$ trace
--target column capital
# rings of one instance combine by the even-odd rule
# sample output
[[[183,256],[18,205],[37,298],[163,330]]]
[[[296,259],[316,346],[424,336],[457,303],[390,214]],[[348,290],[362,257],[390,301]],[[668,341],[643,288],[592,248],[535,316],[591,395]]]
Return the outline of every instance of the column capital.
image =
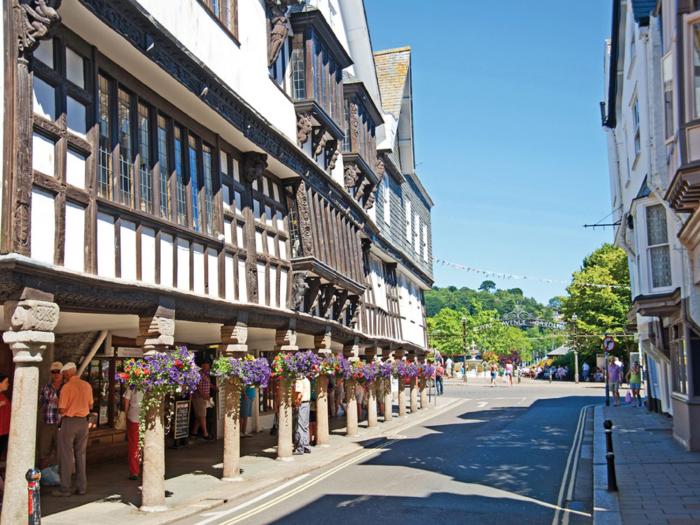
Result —
[[[33,299],[23,299],[19,301],[11,301],[4,303],[5,320],[11,329],[3,334],[3,341],[9,345],[13,353],[13,361],[17,363],[24,362],[41,362],[43,352],[49,344],[53,343],[55,339],[53,331],[59,320],[59,306],[55,303],[48,301]]]
[[[316,334],[314,337],[314,347],[317,353],[325,355],[332,354],[331,344],[332,346],[331,328],[327,326],[323,334]]]
[[[343,347],[343,353],[346,358],[355,360],[359,358],[359,345],[358,340],[356,337],[355,340],[349,343],[345,343]]]
[[[364,354],[368,361],[370,361],[374,359],[377,355],[379,350],[377,346],[375,345],[368,345],[370,346],[366,346],[364,350]]]
[[[229,323],[222,325],[220,330],[221,336],[221,340],[220,351],[226,355],[231,355],[241,353],[246,353],[248,349],[247,341],[248,337],[248,323],[240,319]]]
[[[167,347],[172,347],[174,344],[175,322],[175,313],[173,309],[162,307],[158,307],[154,313],[140,316],[139,321],[139,335],[136,343],[144,348],[144,354],[151,354],[155,352],[162,351]]]
[[[277,329],[275,335],[275,350],[281,352],[293,352],[298,351],[297,340],[296,323],[292,320],[286,328]]]

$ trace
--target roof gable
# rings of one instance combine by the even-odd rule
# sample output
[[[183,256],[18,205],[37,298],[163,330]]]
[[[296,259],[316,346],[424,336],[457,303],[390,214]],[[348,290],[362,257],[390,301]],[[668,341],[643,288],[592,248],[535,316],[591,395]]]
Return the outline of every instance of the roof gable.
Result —
[[[382,108],[386,112],[391,114],[398,119],[401,109],[402,101],[410,67],[410,47],[399,48],[376,52],[374,55],[375,65],[380,92]]]

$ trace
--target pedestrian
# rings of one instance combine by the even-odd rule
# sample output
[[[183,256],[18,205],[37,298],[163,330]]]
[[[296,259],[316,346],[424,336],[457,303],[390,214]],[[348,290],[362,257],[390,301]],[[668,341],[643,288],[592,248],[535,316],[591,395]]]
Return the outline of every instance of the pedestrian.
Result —
[[[493,363],[490,368],[490,376],[491,380],[490,384],[491,388],[496,386],[496,380],[498,372],[498,368],[496,364],[494,363]]]
[[[63,379],[61,371],[63,363],[56,361],[50,365],[50,381],[42,388],[39,399],[40,405],[40,417],[38,423],[39,427],[38,432],[38,451],[39,465],[41,469],[57,464],[57,443],[59,416],[58,405],[60,391],[63,384]]]
[[[296,421],[294,436],[294,455],[301,455],[312,452],[309,446],[309,423],[310,413],[311,387],[309,379],[305,377],[296,380],[294,386],[294,405],[297,407],[298,413]]]
[[[61,418],[58,433],[58,449],[61,483],[60,488],[52,492],[54,496],[66,497],[72,495],[72,474],[76,475],[76,493],[83,496],[87,490],[87,486],[85,457],[88,438],[89,424],[88,417],[93,404],[93,395],[91,385],[78,377],[76,363],[68,362],[61,369],[64,380],[64,384],[60,391],[58,407]]]
[[[143,391],[129,388],[124,395],[124,410],[126,414],[126,424],[128,447],[128,454],[129,480],[137,480],[139,476],[141,467],[141,453],[139,445],[139,435],[140,413],[143,397]]]
[[[585,360],[582,366],[583,375],[583,379],[585,382],[589,381],[590,370],[590,366]]]
[[[615,358],[611,357],[609,361],[608,370],[608,382],[610,390],[613,396],[614,402],[614,406],[620,406],[620,396],[619,392],[620,384],[622,378],[621,373],[621,369],[615,361]]]
[[[445,364],[445,368],[446,374],[448,378],[452,378],[453,376],[453,360],[449,356],[446,360]]]
[[[508,383],[511,387],[513,384],[513,365],[512,363],[509,359],[506,363],[505,368],[505,375]]]
[[[343,378],[337,378],[335,392],[335,398],[336,408],[335,415],[340,416],[344,415],[346,410],[345,391],[345,382]]]
[[[256,387],[251,385],[252,386],[245,386],[242,390],[241,394],[240,421],[241,437],[246,438],[251,436],[252,434],[247,431],[248,420],[252,417],[253,403],[256,397]]]
[[[192,404],[195,417],[191,434],[195,438],[201,428],[204,440],[209,440],[213,439],[207,429],[207,410],[211,403],[211,399],[212,391],[216,389],[211,380],[210,371],[211,366],[209,362],[205,362],[201,364],[200,377],[200,381],[192,397]]]
[[[441,364],[438,364],[436,368],[435,374],[436,388],[436,395],[443,395],[444,391],[443,378],[445,371]]]
[[[639,407],[643,406],[642,405],[642,401],[640,393],[641,385],[641,369],[638,362],[636,360],[632,366],[630,370],[626,373],[626,378],[629,383],[632,395],[633,401],[636,400]]]
[[[337,413],[337,408],[335,399],[336,395],[336,380],[334,376],[330,376],[328,380],[328,385],[327,389],[329,416],[331,417],[335,417]]]
[[[0,459],[5,459],[8,447],[10,425],[11,413],[11,400],[6,396],[10,386],[9,377],[5,374],[0,372]]]

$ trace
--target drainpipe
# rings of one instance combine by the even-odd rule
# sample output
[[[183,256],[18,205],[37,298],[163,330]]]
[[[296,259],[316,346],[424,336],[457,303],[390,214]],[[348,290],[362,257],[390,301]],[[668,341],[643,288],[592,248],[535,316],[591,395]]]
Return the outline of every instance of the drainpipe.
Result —
[[[99,334],[96,340],[88,353],[82,361],[78,369],[77,376],[80,377],[83,373],[95,355],[106,338],[109,332],[106,330],[102,330]]]

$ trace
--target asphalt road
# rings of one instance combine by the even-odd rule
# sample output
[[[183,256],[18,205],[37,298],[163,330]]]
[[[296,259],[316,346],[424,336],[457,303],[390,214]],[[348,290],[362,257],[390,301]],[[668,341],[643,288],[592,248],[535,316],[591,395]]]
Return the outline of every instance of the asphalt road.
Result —
[[[446,395],[464,399],[457,407],[409,429],[398,436],[267,493],[231,503],[181,522],[185,524],[218,525],[273,523],[300,524],[438,523],[535,524],[591,524],[591,444],[592,410],[584,408],[600,401],[601,390],[587,385],[529,383],[512,387],[452,384],[446,387]]]

